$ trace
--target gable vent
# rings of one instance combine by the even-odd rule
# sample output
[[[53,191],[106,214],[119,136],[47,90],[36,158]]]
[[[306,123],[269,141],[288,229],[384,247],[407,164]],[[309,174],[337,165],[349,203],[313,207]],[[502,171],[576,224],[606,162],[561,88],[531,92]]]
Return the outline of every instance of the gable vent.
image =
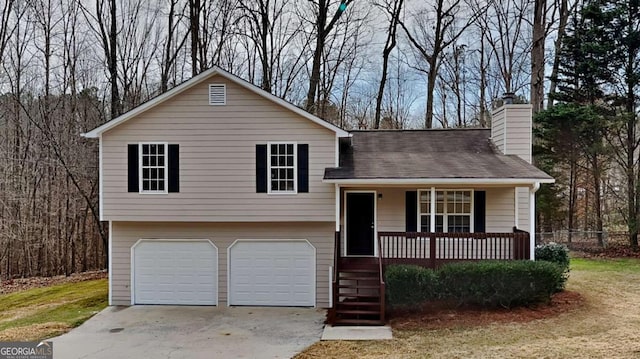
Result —
[[[209,105],[226,105],[226,88],[225,84],[209,84]]]

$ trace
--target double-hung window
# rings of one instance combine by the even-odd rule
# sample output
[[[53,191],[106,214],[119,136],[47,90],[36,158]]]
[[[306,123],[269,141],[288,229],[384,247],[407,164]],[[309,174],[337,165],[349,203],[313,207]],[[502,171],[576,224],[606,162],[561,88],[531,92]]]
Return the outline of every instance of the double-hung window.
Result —
[[[419,216],[420,230],[423,232],[431,232],[431,220],[435,219],[435,232],[471,232],[473,229],[471,225],[472,217],[472,190],[439,190],[435,192],[435,198],[432,198],[432,191],[419,191]],[[435,211],[432,216],[432,200],[435,200]]]
[[[139,143],[140,165],[140,185],[139,187],[142,193],[167,193],[167,178],[168,174],[167,165],[167,143]]]
[[[269,143],[267,156],[269,166],[268,170],[269,176],[269,184],[268,182],[269,193],[297,193],[297,169],[296,165],[297,161],[297,147],[295,143]]]

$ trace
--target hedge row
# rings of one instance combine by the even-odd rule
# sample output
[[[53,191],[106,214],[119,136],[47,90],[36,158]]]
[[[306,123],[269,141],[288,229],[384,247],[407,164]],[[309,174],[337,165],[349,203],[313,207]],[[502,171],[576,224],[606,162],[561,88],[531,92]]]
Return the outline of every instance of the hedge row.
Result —
[[[563,288],[566,280],[563,267],[546,261],[484,261],[480,262],[465,262],[449,264],[437,270],[408,265],[388,265],[385,275],[387,302],[391,308],[415,308],[430,300],[448,300],[461,305],[478,305],[486,307],[510,307],[548,301],[552,294]]]

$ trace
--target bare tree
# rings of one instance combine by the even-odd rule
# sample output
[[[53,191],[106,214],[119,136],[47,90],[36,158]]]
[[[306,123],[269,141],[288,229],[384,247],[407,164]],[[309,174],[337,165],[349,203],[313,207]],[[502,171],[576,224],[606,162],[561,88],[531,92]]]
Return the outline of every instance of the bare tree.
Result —
[[[2,8],[0,15],[0,59],[3,58],[6,46],[9,39],[12,35],[14,30],[15,30],[16,24],[11,22],[11,16],[14,6],[15,0],[4,0]]]
[[[249,38],[258,56],[261,74],[260,85],[266,92],[273,92],[274,77],[281,63],[283,54],[287,50],[291,50],[290,46],[300,29],[300,24],[293,21],[288,7],[292,6],[288,0],[254,0],[238,3],[243,11],[243,18],[248,29],[244,35]]]
[[[344,23],[335,30],[327,39],[325,46],[326,50],[323,54],[321,77],[319,85],[316,115],[334,122],[339,119],[341,110],[336,105],[348,100],[350,90],[358,73],[362,68],[366,57],[359,59],[361,52],[368,41],[361,39],[370,38],[364,22],[368,17],[368,9],[353,7],[344,17]],[[336,82],[342,82],[341,95],[336,95]],[[333,100],[338,96],[341,100]],[[358,65],[359,69],[354,68]]]
[[[434,100],[434,93],[439,69],[444,51],[458,40],[463,34],[485,11],[485,7],[475,7],[468,3],[464,3],[460,0],[437,0],[433,8],[422,9],[415,13],[412,18],[414,23],[411,30],[407,26],[403,20],[399,22],[412,45],[416,49],[418,58],[426,62],[428,69],[418,69],[427,74],[427,90],[425,119],[424,124],[425,128],[433,128]]]
[[[238,26],[240,26],[242,13],[239,0],[217,0],[213,1],[205,1],[202,5],[200,13],[200,31],[198,47],[198,64],[199,68],[198,73],[214,65],[219,66],[233,73],[240,73],[246,61],[236,36],[239,33]]]
[[[117,0],[96,0],[94,13],[87,7],[82,7],[86,22],[97,37],[100,43],[102,51],[104,55],[104,60],[107,64],[108,76],[110,87],[110,115],[112,119],[118,116],[122,113],[122,107],[119,89],[118,76],[117,54],[118,40],[117,15]]]
[[[122,111],[126,111],[147,100],[150,95],[152,86],[147,85],[148,78],[151,66],[160,41],[154,31],[159,14],[159,8],[152,8],[143,2],[135,1],[123,1],[121,5],[121,13],[119,25],[117,54],[116,61],[123,98],[121,102]]]
[[[556,92],[557,83],[560,61],[560,55],[562,47],[562,42],[566,33],[566,28],[570,14],[574,11],[577,5],[577,0],[570,5],[569,4],[569,0],[555,0],[560,2],[559,6],[556,5],[559,13],[558,18],[558,27],[556,33],[556,39],[554,43],[554,54],[552,64],[552,70],[550,76],[550,80],[548,102],[550,106],[553,105],[554,101],[552,94]]]
[[[309,82],[308,92],[306,98],[306,110],[312,113],[317,111],[316,97],[318,91],[318,87],[321,81],[321,67],[327,38],[334,28],[338,20],[347,7],[353,0],[341,0],[334,13],[333,17],[329,18],[329,13],[332,6],[331,0],[318,0],[316,1],[311,1],[314,8],[315,18],[313,26],[316,40],[312,58],[312,64]]]
[[[374,117],[374,123],[373,128],[377,130],[380,126],[380,122],[381,110],[385,87],[387,79],[388,65],[390,54],[396,46],[397,40],[397,31],[399,22],[399,18],[401,13],[404,0],[385,0],[381,3],[376,5],[382,9],[388,17],[389,21],[389,25],[387,31],[387,35],[383,51],[383,59],[382,72],[376,102],[376,107]]]
[[[191,27],[187,27],[183,33],[179,33],[182,18],[185,11],[185,7],[180,8],[179,0],[170,0],[167,16],[167,20],[166,35],[164,39],[163,53],[161,54],[160,73],[160,92],[163,93],[167,91],[169,87],[169,81],[171,72],[175,72],[175,66],[180,52],[184,47],[189,36]]]
[[[492,94],[494,96],[499,96],[501,92],[514,93],[524,88],[529,81],[524,80],[530,67],[529,56],[531,47],[530,36],[530,28],[527,18],[531,10],[532,0],[497,0],[490,3],[486,16],[480,17],[481,26],[485,29],[486,43],[490,49],[489,58],[496,70],[496,75],[498,82]]]

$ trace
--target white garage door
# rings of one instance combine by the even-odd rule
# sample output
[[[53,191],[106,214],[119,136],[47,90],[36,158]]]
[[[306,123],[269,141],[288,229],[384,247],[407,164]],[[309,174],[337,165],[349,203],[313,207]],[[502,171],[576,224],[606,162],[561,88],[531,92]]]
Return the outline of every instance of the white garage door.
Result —
[[[229,248],[229,305],[288,306],[315,306],[315,248],[306,241],[257,241],[237,241]]]
[[[133,247],[133,267],[134,304],[168,304],[191,305],[217,305],[217,275],[218,271],[217,248],[208,240],[179,241],[141,240]]]

